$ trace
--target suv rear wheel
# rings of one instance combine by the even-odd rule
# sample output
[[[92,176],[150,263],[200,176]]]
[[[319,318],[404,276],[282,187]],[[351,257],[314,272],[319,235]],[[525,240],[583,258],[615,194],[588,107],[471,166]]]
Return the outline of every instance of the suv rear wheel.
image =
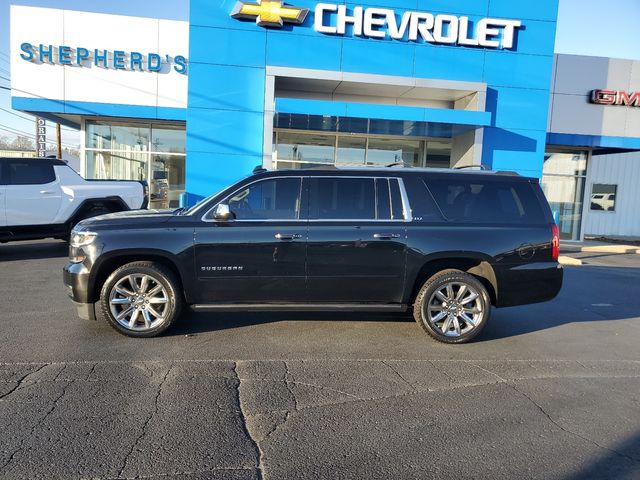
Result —
[[[417,295],[413,312],[416,321],[432,338],[445,343],[465,343],[476,337],[483,329],[490,317],[491,305],[489,294],[483,284],[473,276],[459,270],[445,270],[438,273],[426,281]]]
[[[174,274],[166,268],[153,262],[133,262],[120,267],[111,274],[103,285],[100,300],[100,309],[102,314],[114,329],[123,334],[133,337],[153,337],[159,335],[172,325],[179,315],[182,305],[182,298],[179,292],[179,284]]]

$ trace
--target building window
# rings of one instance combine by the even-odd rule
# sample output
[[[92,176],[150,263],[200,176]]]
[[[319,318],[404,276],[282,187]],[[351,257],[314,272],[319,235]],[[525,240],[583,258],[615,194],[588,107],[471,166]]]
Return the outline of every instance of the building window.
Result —
[[[160,124],[129,122],[86,121],[85,177],[91,179],[111,179],[146,180],[150,185],[150,208],[173,208],[179,206],[179,198],[185,188],[185,172],[186,136],[184,124]]]
[[[597,184],[593,184],[592,188],[590,210],[594,211],[615,212],[615,207],[617,191],[617,185]]]
[[[274,168],[279,169],[291,169],[310,168],[328,165],[349,166],[384,166],[394,164],[416,167],[449,167],[451,155],[451,139],[436,140],[402,137],[365,135],[361,134],[338,134],[294,131],[276,129],[274,137]]]
[[[542,182],[542,187],[558,224],[561,238],[568,240],[579,240],[581,231],[587,164],[588,152],[550,149],[545,153]]]

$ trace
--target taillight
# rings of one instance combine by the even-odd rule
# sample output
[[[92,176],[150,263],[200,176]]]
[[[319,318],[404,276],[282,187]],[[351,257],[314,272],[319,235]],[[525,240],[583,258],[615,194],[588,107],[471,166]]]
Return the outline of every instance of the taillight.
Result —
[[[553,261],[558,261],[560,252],[560,243],[559,230],[558,225],[554,223],[551,225],[552,241],[552,257]]]

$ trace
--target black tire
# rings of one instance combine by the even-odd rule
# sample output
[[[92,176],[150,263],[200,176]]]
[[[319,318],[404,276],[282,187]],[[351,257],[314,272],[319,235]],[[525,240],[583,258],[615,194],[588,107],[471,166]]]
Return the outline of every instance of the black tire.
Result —
[[[114,213],[109,208],[105,207],[94,207],[79,214],[74,218],[68,222],[68,231],[69,233],[62,236],[55,238],[69,242],[71,236],[71,232],[76,225],[83,220],[110,213]]]
[[[179,317],[183,302],[178,280],[173,272],[164,266],[148,261],[139,261],[126,264],[115,270],[106,280],[101,290],[98,312],[117,332],[132,337],[141,338],[156,337],[172,326]],[[133,309],[131,316],[135,313],[133,327],[127,327],[122,322],[127,323],[127,316],[118,320],[115,314],[122,314],[126,309]],[[144,287],[143,278],[148,277],[147,284],[148,288],[144,297],[140,288],[139,295],[131,285],[130,278],[134,278],[137,287],[139,278],[140,287]],[[118,292],[122,291],[127,291],[135,294],[136,300],[123,304],[114,302],[126,301],[127,296]],[[153,312],[161,314],[162,319],[156,318],[157,324],[149,323],[145,320],[156,316]],[[150,293],[160,285],[160,292],[151,297]],[[117,285],[118,291],[114,290]]]
[[[87,209],[78,214],[70,223],[70,231],[76,225],[83,220],[111,213],[113,213],[111,209],[103,206],[95,206]]]
[[[420,327],[434,339],[444,343],[457,344],[469,342],[481,332],[490,318],[491,310],[491,304],[490,297],[484,285],[472,275],[459,270],[450,269],[441,271],[430,278],[423,284],[415,300],[413,311],[414,318]],[[453,302],[449,303],[440,297],[449,298],[449,291],[447,286],[451,287]],[[462,298],[458,299],[458,294],[462,291]],[[463,302],[469,298],[474,298],[467,302]],[[446,315],[441,319],[437,319],[441,315]],[[461,290],[464,284],[466,290]]]

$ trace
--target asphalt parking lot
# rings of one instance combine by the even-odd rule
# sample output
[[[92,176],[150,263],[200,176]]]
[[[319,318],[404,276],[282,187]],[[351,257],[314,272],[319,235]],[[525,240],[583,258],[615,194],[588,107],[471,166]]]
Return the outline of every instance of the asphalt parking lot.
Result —
[[[592,479],[640,477],[640,255],[581,255],[585,265],[567,268],[562,294],[551,303],[495,311],[488,327],[474,344],[446,346],[429,339],[407,315],[371,314],[187,314],[178,326],[159,339],[139,340],[122,337],[105,324],[77,320],[60,278],[66,259],[65,243],[45,241],[0,245],[0,478],[137,478],[228,479],[359,478],[368,479],[489,478]]]

